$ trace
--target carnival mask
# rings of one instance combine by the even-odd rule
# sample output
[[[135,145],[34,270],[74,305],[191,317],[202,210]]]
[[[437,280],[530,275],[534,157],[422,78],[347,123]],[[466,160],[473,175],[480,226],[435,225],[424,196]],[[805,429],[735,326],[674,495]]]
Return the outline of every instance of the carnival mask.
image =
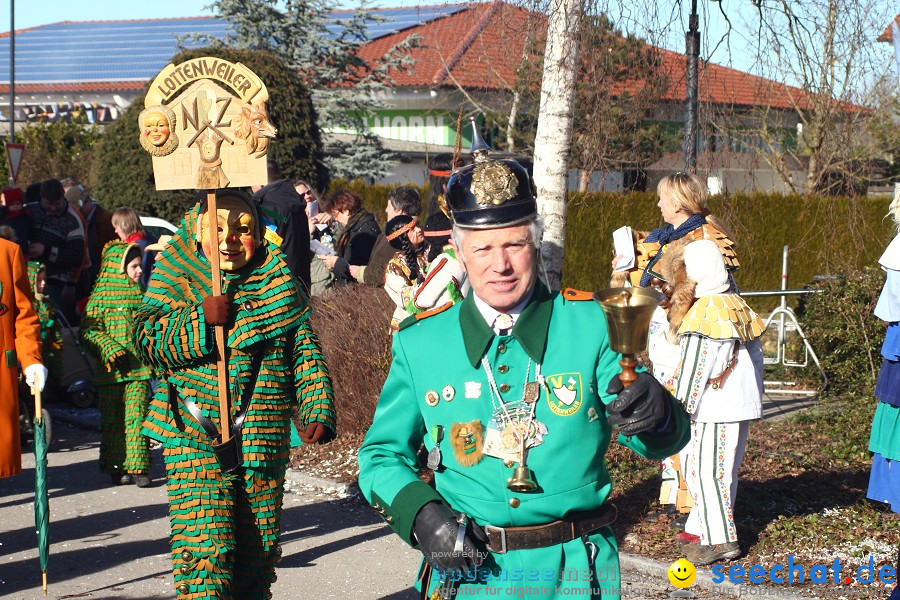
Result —
[[[253,256],[260,242],[256,234],[258,228],[255,217],[243,202],[234,198],[223,197],[217,201],[217,219],[218,225],[220,266],[223,271],[235,271],[244,267]],[[212,245],[207,215],[206,211],[200,217],[201,246],[206,256],[211,257]]]
[[[170,133],[170,125],[167,116],[160,111],[153,111],[144,116],[144,128],[143,133],[151,144],[158,147],[163,145],[169,137]]]

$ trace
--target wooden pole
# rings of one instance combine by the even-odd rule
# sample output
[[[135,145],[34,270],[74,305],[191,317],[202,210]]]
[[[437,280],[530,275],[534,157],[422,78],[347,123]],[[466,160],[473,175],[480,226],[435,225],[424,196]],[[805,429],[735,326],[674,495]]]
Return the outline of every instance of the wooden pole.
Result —
[[[227,369],[225,361],[225,338],[223,325],[214,326],[216,346],[218,353],[217,368],[220,411],[220,429],[221,443],[227,442],[230,438],[230,411],[228,398],[227,375]],[[212,291],[213,296],[221,296],[221,279],[218,230],[217,221],[217,207],[215,190],[207,190],[207,211],[211,245],[209,258],[211,263]]]

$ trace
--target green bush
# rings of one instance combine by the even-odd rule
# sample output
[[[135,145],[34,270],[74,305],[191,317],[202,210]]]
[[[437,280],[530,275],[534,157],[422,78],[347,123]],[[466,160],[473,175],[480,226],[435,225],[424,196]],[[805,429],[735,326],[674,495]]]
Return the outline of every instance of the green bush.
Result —
[[[774,290],[780,288],[783,246],[789,245],[789,288],[802,288],[810,284],[815,275],[833,276],[849,273],[875,263],[893,235],[891,223],[884,219],[890,199],[785,196],[769,194],[712,197],[709,203],[711,211],[731,229],[741,266],[735,277],[742,290]],[[650,193],[573,195],[568,209],[566,249],[563,270],[563,286],[589,290],[607,288],[611,269],[612,231],[626,224],[634,229],[649,230],[663,224],[657,204],[657,195]],[[776,298],[751,300],[758,310],[769,310],[779,302]]]
[[[876,377],[882,361],[880,351],[885,335],[885,324],[872,314],[885,279],[883,271],[876,267],[869,267],[844,277],[834,278],[818,282],[812,287],[824,292],[803,297],[796,312],[804,327],[804,332],[817,354],[829,380],[829,395],[838,395],[844,392],[854,392],[865,397],[872,394]]]
[[[178,53],[171,61],[176,64],[201,56],[213,56],[244,64],[260,77],[269,91],[268,112],[273,124],[278,128],[278,137],[268,147],[286,177],[307,180],[321,188],[327,184],[327,174],[322,161],[322,145],[316,125],[316,115],[309,95],[300,78],[273,55],[259,51],[205,48]],[[140,147],[137,123],[138,116],[144,105],[144,93],[104,132],[96,151],[96,156],[91,171],[90,183],[98,199],[108,208],[130,206],[142,214],[163,217],[175,224],[193,203],[197,192],[192,190],[155,191],[151,157]]]
[[[83,182],[87,180],[93,159],[93,149],[101,135],[100,129],[95,125],[89,126],[82,122],[70,120],[62,120],[52,123],[29,123],[16,134],[16,143],[25,144],[26,148],[18,175],[17,186],[24,189],[30,184],[50,178],[62,179],[73,176]],[[3,160],[3,173],[7,172],[6,161]]]

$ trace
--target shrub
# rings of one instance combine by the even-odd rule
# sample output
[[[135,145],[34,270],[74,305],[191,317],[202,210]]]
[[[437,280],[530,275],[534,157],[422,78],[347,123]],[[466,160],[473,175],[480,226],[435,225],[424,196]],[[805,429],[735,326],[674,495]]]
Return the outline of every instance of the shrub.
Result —
[[[23,189],[29,185],[50,178],[62,179],[68,177],[75,177],[83,182],[87,181],[93,158],[93,147],[101,136],[99,128],[95,125],[90,126],[73,120],[61,120],[53,123],[29,123],[17,133],[16,142],[25,144],[26,148],[18,175],[17,186]]]
[[[783,246],[789,245],[789,283],[791,288],[801,288],[812,282],[815,275],[836,275],[849,273],[876,262],[882,250],[893,236],[892,224],[884,219],[890,199],[785,196],[772,194],[755,194],[713,197],[709,203],[712,213],[721,218],[732,231],[741,266],[736,276],[742,290],[771,290],[780,288]],[[569,205],[565,259],[563,269],[563,286],[589,290],[607,288],[611,269],[612,231],[626,224],[635,229],[648,230],[662,225],[656,195],[651,193],[573,195]],[[757,310],[771,310],[779,300],[772,298],[750,300]]]
[[[389,324],[394,304],[382,288],[358,285],[348,285],[331,290],[323,296],[312,299],[312,326],[320,340],[330,373],[341,435],[355,436],[364,434],[371,424],[374,410],[391,363]]]
[[[286,178],[297,178],[307,180],[321,188],[327,183],[327,175],[322,160],[322,145],[316,125],[316,116],[309,94],[298,76],[273,55],[259,51],[206,48],[179,53],[171,61],[176,64],[202,56],[216,56],[232,62],[242,62],[262,79],[270,94],[267,109],[273,123],[278,129],[278,135],[268,150],[278,163]],[[144,93],[103,133],[97,148],[90,181],[97,198],[108,208],[130,206],[142,214],[163,217],[176,224],[183,214],[194,202],[196,190],[155,191],[151,157],[140,147],[137,123],[138,116],[144,105]]]
[[[885,334],[885,324],[873,315],[874,308],[884,282],[884,273],[877,267],[869,267],[844,277],[832,278],[816,283],[812,288],[825,290],[821,293],[804,296],[797,308],[798,317],[804,325],[804,332],[814,348],[829,379],[829,394],[836,395],[845,392],[855,392],[860,395],[871,395],[881,362],[880,350]]]

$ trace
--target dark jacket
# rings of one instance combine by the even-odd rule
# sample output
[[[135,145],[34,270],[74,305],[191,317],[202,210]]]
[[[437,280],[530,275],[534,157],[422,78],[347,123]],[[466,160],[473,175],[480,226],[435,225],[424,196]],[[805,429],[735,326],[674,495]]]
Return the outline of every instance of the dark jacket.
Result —
[[[302,285],[304,292],[308,294],[310,287],[310,263],[311,257],[308,218],[305,211],[306,202],[295,190],[290,180],[279,180],[265,186],[254,194],[254,198],[261,210],[263,221],[271,220],[276,226],[278,235],[282,238],[280,249],[284,254],[285,262],[292,273]]]
[[[349,265],[368,265],[376,240],[382,232],[373,214],[363,209],[351,216],[340,238],[335,241],[335,249],[339,258],[332,269],[336,279],[351,282],[355,281],[349,271]]]
[[[56,215],[47,214],[39,202],[25,205],[32,218],[29,240],[32,243],[40,243],[44,245],[43,255],[33,258],[46,266],[46,279],[60,284],[67,284],[72,282],[74,274],[79,273],[85,257],[85,232],[82,219],[66,202],[62,214]]]
[[[363,273],[363,282],[368,285],[377,286],[383,286],[385,279],[386,266],[397,251],[390,244],[383,233],[378,236],[373,249],[367,266]]]

